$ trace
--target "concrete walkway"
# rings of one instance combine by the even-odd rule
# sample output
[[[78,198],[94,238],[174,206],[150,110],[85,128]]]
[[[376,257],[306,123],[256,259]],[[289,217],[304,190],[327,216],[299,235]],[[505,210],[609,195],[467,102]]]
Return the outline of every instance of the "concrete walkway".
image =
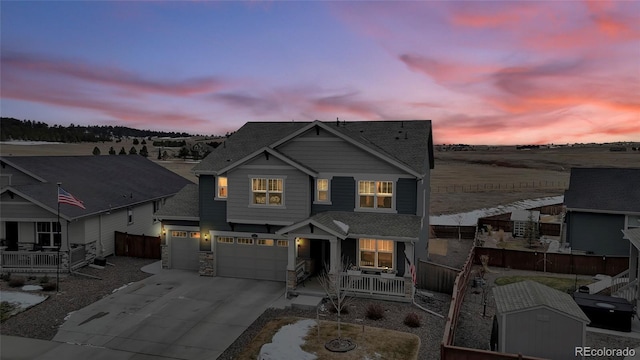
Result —
[[[284,306],[284,283],[243,279],[199,277],[197,273],[177,270],[163,270],[153,264],[144,271],[154,271],[155,275],[126,287],[72,314],[60,328],[53,341],[47,341],[7,336],[1,336],[1,359],[76,359],[80,360],[113,359],[215,359],[268,308],[274,306]]]

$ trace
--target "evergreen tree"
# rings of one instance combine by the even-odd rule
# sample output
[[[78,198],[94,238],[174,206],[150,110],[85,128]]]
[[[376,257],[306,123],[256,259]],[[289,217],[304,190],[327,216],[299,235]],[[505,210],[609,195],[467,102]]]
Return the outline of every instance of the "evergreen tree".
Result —
[[[124,148],[123,146],[119,152],[119,155],[125,155],[127,154],[125,149]]]
[[[189,151],[186,147],[182,147],[179,152],[178,156],[184,160],[186,160],[186,157],[189,156],[190,152]]]
[[[94,156],[97,156],[101,154],[101,153],[100,149],[96,146],[95,148],[94,146],[93,152],[92,152]]]
[[[144,138],[141,142],[142,145],[146,145],[147,143],[145,139]]]
[[[133,145],[139,145],[139,140],[136,138],[134,138],[133,143]]]
[[[145,144],[141,149],[139,154],[142,156],[147,157],[149,156],[148,150]]]
[[[137,152],[136,148],[132,146],[129,152],[129,155],[136,155],[137,153]]]

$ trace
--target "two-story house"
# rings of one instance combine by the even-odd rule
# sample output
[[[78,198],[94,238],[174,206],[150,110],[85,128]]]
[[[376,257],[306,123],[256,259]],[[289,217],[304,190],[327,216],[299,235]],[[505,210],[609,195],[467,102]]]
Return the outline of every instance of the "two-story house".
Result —
[[[637,184],[640,179],[640,168],[571,168],[570,186],[565,193],[564,200],[567,210],[567,238],[573,251],[582,252],[599,255],[630,256],[630,245],[628,240],[624,238],[623,230],[640,227],[640,189]]]
[[[403,296],[412,288],[409,264],[416,264],[418,259],[426,259],[429,223],[430,170],[434,166],[431,122],[423,120],[412,121],[314,122],[248,122],[193,169],[199,180],[198,199],[199,217],[184,216],[169,203],[158,216],[163,222],[165,265],[191,263],[197,258],[200,274],[281,281],[286,281],[288,288],[295,288],[301,279],[301,274],[312,275],[324,270],[336,275],[344,261],[360,271],[357,283],[363,292],[375,293],[376,285],[386,294],[393,288]],[[188,208],[183,202],[195,201],[193,195],[177,194],[175,208]],[[198,220],[199,232],[192,226]]]

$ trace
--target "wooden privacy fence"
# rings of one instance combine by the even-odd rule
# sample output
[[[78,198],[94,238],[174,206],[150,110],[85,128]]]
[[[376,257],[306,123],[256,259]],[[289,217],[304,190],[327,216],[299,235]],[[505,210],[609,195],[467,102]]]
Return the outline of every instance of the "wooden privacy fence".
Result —
[[[143,235],[135,235],[115,231],[115,252],[117,256],[125,256],[142,258],[159,259],[161,258],[161,246],[160,248],[161,241],[160,237],[147,236]]]
[[[420,264],[418,268],[419,273],[417,277],[418,281],[417,287],[419,288],[437,292],[450,294],[453,292],[455,280],[461,270],[455,268],[434,263],[420,260]]]
[[[527,188],[532,189],[567,189],[567,181],[520,181],[522,182],[504,183],[494,183],[472,184],[452,184],[432,187],[432,192],[439,193],[477,192],[495,191],[504,190],[504,191],[518,189],[523,189]]]
[[[477,248],[473,246],[462,270],[458,274],[454,282],[450,308],[446,320],[442,343],[440,349],[440,360],[508,360],[512,359],[535,360],[543,360],[538,358],[519,355],[515,354],[501,353],[490,351],[460,347],[454,345],[455,332],[459,315],[463,304],[466,287],[468,286],[474,259],[477,256],[475,252]]]
[[[494,219],[486,218],[479,218],[478,221],[478,228],[482,228],[486,226],[486,225],[490,225],[493,230],[502,230],[506,232],[513,232],[513,221],[507,220]],[[541,235],[554,236],[560,236],[561,224],[557,223],[539,223],[539,232]]]
[[[542,271],[557,273],[588,275],[604,274],[612,276],[616,275],[628,269],[629,265],[629,258],[620,256],[582,255],[538,252],[531,251],[513,250],[479,247],[475,247],[475,263],[480,265],[480,255],[487,255],[489,258],[489,266],[501,267],[521,270]]]
[[[433,234],[436,238],[440,238],[457,239],[460,230],[461,239],[466,239],[471,240],[475,239],[476,231],[476,226],[468,226],[446,225],[432,225],[431,228]]]

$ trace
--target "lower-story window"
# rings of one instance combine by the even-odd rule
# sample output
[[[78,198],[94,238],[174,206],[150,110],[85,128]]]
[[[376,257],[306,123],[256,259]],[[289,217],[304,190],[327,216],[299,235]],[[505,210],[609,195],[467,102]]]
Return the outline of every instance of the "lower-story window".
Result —
[[[217,241],[218,243],[222,243],[233,244],[234,242],[234,238],[232,237],[217,237]]]
[[[57,247],[61,245],[61,233],[60,235],[61,228],[59,222],[36,222],[36,237],[38,245],[45,247]]]
[[[289,242],[287,241],[289,240],[277,240],[277,246],[282,247],[288,247]]]
[[[394,257],[394,242],[391,240],[361,239],[360,238],[359,243],[360,266],[365,267],[381,269],[393,269],[394,265],[393,261]]]

